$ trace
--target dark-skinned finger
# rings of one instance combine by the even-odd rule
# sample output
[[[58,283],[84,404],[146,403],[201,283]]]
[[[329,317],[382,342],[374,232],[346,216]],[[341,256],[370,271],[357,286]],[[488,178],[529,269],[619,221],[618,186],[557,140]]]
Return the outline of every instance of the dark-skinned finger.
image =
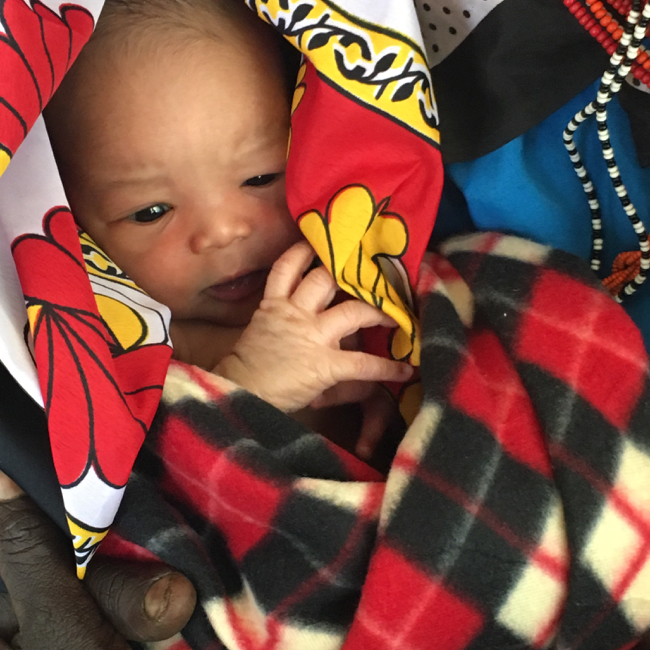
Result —
[[[19,639],[23,650],[128,650],[128,646],[103,616],[82,582],[76,576],[70,542],[28,497],[22,497],[0,503],[0,574],[8,590],[20,629]]]
[[[18,624],[9,595],[5,593],[0,593],[0,639],[9,640],[18,632]]]
[[[127,639],[137,641],[154,641],[167,639],[179,632],[186,624],[193,612],[196,602],[196,593],[191,583],[186,577],[163,564],[119,561],[110,558],[96,557],[90,564],[85,581],[88,589],[100,606],[103,613],[118,631]]]

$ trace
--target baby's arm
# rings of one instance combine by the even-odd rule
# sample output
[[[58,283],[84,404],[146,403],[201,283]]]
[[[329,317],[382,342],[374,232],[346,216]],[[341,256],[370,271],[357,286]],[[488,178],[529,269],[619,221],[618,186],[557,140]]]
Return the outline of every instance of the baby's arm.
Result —
[[[410,365],[358,351],[342,350],[339,341],[362,328],[380,325],[395,326],[391,319],[375,307],[353,299],[328,308],[337,291],[336,283],[325,267],[316,268],[303,277],[314,256],[313,250],[306,242],[295,245],[276,261],[268,278],[263,301],[231,352],[216,365],[213,372],[231,380],[286,412],[294,412],[309,405],[327,390],[343,382],[405,381],[411,377],[412,369]]]

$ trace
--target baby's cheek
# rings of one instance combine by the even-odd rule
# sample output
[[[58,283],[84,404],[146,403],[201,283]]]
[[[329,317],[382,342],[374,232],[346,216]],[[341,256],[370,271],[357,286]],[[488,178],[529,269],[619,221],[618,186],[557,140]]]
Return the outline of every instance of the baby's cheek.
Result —
[[[175,264],[169,257],[154,255],[144,255],[136,262],[135,260],[128,264],[129,268],[124,270],[139,287],[153,298],[173,310],[182,309],[186,307],[192,293],[196,294],[196,290],[192,291],[187,275],[181,264]]]

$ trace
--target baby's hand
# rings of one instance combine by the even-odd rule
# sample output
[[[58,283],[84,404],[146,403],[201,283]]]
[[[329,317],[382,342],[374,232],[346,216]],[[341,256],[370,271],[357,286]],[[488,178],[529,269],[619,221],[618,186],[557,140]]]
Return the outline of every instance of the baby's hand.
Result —
[[[316,268],[303,277],[314,256],[312,248],[304,241],[287,250],[276,262],[269,275],[263,300],[230,354],[217,365],[214,372],[231,380],[286,412],[293,412],[307,406],[329,388],[346,381],[404,381],[410,378],[412,371],[410,365],[358,351],[340,350],[340,340],[362,328],[377,326],[395,326],[395,322],[377,308],[357,300],[349,300],[328,308],[337,291],[337,285],[325,267]]]
[[[395,422],[399,415],[399,410],[396,402],[388,392],[386,388],[375,382],[350,381],[341,383],[329,389],[316,399],[312,401],[311,406],[316,409],[325,408],[342,404],[359,403],[362,415],[362,422],[358,440],[355,446],[355,454],[365,460],[370,460],[376,450],[377,446],[390,424]]]

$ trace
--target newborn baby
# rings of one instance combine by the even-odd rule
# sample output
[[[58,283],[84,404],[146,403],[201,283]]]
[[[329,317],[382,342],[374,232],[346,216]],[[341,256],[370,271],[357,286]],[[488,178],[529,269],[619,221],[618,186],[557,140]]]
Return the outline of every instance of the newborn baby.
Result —
[[[405,381],[413,370],[406,364],[341,347],[341,341],[364,327],[395,324],[378,309],[353,299],[331,306],[338,288],[324,266],[308,271],[314,256],[287,209],[284,176],[290,121],[289,90],[277,35],[238,2],[198,0],[108,1],[91,39],[44,113],[66,193],[76,219],[121,269],[154,298],[171,308],[174,357],[222,375],[327,434],[327,415],[301,409],[361,400],[367,414],[357,451],[368,456],[384,425],[391,400],[378,391],[376,381]],[[344,425],[338,417],[328,425],[338,431]]]

